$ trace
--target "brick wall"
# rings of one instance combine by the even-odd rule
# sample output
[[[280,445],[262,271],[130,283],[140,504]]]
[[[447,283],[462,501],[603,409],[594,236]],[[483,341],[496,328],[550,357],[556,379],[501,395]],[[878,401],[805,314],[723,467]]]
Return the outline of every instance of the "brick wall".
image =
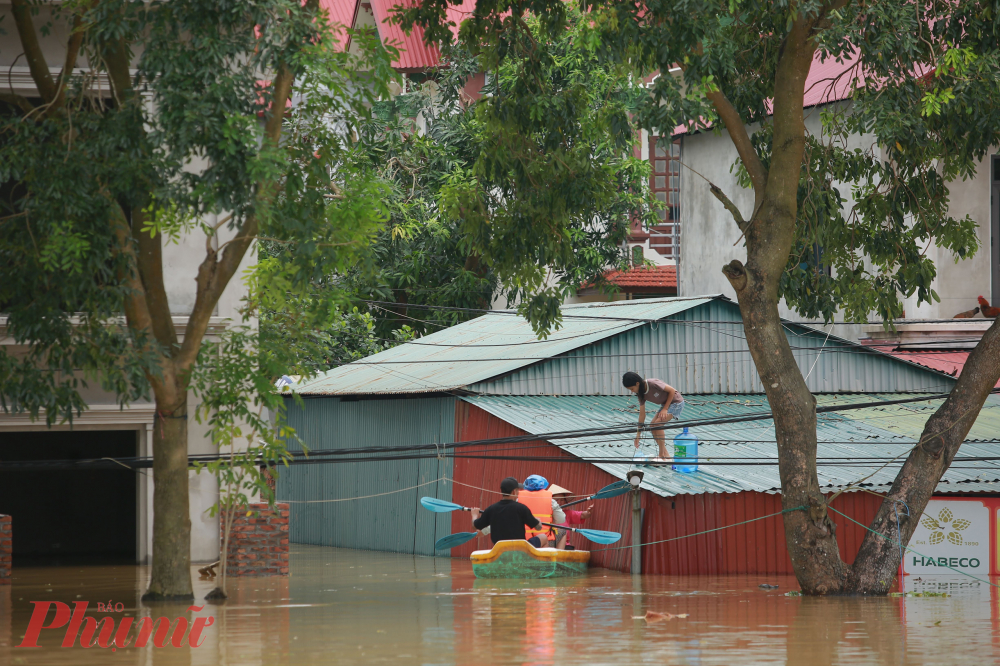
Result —
[[[228,551],[227,564],[227,576],[252,575],[288,575],[288,550],[289,505],[285,503],[278,503],[272,508],[263,503],[249,505],[238,510],[233,522]],[[224,521],[220,519],[220,532],[224,530]],[[253,512],[248,516],[247,511]]]
[[[0,585],[11,584],[12,550],[12,520],[10,516],[6,515],[0,515]]]

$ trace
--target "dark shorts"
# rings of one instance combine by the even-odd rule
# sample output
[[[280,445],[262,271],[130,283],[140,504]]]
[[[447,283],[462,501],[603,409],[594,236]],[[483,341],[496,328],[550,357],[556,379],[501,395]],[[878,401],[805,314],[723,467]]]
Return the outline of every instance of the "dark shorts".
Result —
[[[541,548],[541,542],[539,537],[538,536],[534,536],[533,538],[527,539],[528,543],[534,547],[539,548]]]

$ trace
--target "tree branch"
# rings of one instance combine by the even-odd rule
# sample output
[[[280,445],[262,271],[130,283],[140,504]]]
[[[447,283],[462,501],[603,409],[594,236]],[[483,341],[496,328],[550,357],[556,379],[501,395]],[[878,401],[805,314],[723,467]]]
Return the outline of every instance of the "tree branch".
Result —
[[[746,226],[746,222],[743,218],[739,209],[726,195],[718,186],[713,183],[709,182],[710,191],[723,205],[732,215],[738,227],[742,230]]]
[[[67,45],[67,51],[63,66],[58,79],[56,93],[51,104],[45,113],[46,117],[54,112],[61,109],[65,100],[65,92],[82,45],[85,32],[82,25],[82,14],[77,14],[74,19],[72,30]]]
[[[198,270],[196,300],[190,316],[181,348],[176,358],[181,372],[187,372],[194,364],[211,315],[222,293],[237,270],[244,256],[258,234],[259,223],[256,210],[245,219],[234,239],[228,241],[220,259],[218,251],[210,250]],[[290,96],[294,75],[286,63],[280,62],[273,84],[274,88],[270,115],[265,125],[264,149],[275,148],[279,145],[286,104]],[[258,183],[256,202],[258,209],[268,206],[276,196],[277,184],[272,181]]]
[[[0,93],[0,101],[9,104],[17,106],[25,113],[29,113],[35,109],[28,99],[20,95],[12,93]]]
[[[135,254],[128,222],[120,206],[114,204],[114,212],[111,222],[116,241],[115,254],[124,255],[128,258],[129,268],[119,272],[118,279],[128,290],[123,303],[123,307],[129,328],[145,337],[146,341],[141,350],[145,352],[155,354],[160,363],[162,376],[158,377],[147,373],[147,378],[154,387],[154,392],[158,387],[169,386],[172,382],[168,381],[172,373],[172,365],[156,345],[149,344],[155,335],[153,322],[148,307],[145,290],[138,270],[139,262]]]
[[[768,176],[759,156],[753,146],[742,117],[721,90],[707,93],[707,98],[712,102],[715,109],[730,135],[731,139],[750,178],[755,195],[754,211],[756,212],[762,199]]]
[[[25,0],[12,0],[12,12],[20,39],[28,62],[31,75],[40,95],[45,103],[51,103],[56,95],[56,86],[49,71],[48,66],[38,40],[31,14],[31,8]]]
[[[119,39],[113,42],[108,42],[102,45],[102,57],[105,63],[113,93],[118,104],[123,104],[131,92],[131,78],[129,72],[129,63],[127,46],[124,40]]]
[[[148,306],[152,329],[158,341],[164,348],[172,351],[176,348],[178,340],[171,316],[163,279],[162,254],[162,235],[158,233],[152,235],[141,232],[148,215],[144,209],[138,207],[132,211],[132,234],[138,249],[136,260],[140,279],[141,279]]]

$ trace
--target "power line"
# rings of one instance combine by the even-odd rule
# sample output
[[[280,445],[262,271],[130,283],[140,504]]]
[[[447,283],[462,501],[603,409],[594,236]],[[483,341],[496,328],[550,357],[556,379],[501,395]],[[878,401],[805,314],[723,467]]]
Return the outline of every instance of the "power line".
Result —
[[[379,460],[419,459],[450,456],[455,457],[455,450],[467,447],[605,436],[691,427],[719,425],[773,419],[773,413],[769,411],[736,416],[713,417],[700,420],[674,421],[657,424],[643,424],[640,428],[635,422],[598,428],[589,428],[449,443],[436,443],[401,446],[364,447],[291,452],[292,462],[308,461],[312,464],[328,462],[338,458],[346,462],[359,462]],[[68,464],[70,468],[94,469],[106,464],[126,465],[135,468],[152,466],[152,457],[118,457],[112,464],[106,459],[91,459],[75,461],[9,461],[0,463],[0,469],[28,469],[36,466],[48,469],[57,464]],[[948,393],[903,399],[874,401],[817,407],[817,414],[927,401],[948,398]],[[228,453],[190,455],[188,464],[210,462],[228,458]],[[387,455],[364,458],[351,458],[347,456],[383,453],[403,454],[407,452],[428,452],[413,458],[396,455]],[[600,462],[596,459],[585,458],[589,462]],[[623,458],[613,458],[620,464]],[[497,459],[521,459],[501,457]]]
[[[416,304],[403,304],[386,301],[359,299],[359,301],[374,305],[403,307],[431,310],[469,312],[485,314],[507,315],[521,317],[519,313],[513,310],[499,310]],[[688,323],[711,324],[717,323],[742,325],[741,321],[717,320],[692,320],[688,321],[664,319],[629,317],[614,317],[578,315],[568,314],[564,311],[561,319],[588,319],[608,321],[623,321],[643,323]],[[814,327],[818,326],[839,325],[851,326],[858,325],[882,325],[887,322],[877,320],[863,322],[835,321],[831,322],[813,321],[790,321],[782,320],[782,323]],[[952,319],[919,319],[891,320],[894,325],[938,323],[947,323],[958,325],[968,322],[985,322],[991,320],[987,318],[981,319],[967,319],[959,321]],[[614,301],[608,303],[606,307],[616,307],[624,305],[635,305],[637,301]],[[674,298],[673,301],[702,300],[709,297],[682,297]]]

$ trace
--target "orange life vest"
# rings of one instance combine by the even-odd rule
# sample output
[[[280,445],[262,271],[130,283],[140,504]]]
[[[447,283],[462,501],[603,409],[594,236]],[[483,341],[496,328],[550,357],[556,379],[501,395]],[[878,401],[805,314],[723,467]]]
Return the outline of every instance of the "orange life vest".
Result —
[[[539,521],[553,523],[552,504],[552,493],[547,490],[529,491],[523,490],[519,492],[517,501],[527,506]],[[529,539],[539,534],[549,534],[551,528],[544,526],[540,526],[536,529],[525,527],[526,537]]]

